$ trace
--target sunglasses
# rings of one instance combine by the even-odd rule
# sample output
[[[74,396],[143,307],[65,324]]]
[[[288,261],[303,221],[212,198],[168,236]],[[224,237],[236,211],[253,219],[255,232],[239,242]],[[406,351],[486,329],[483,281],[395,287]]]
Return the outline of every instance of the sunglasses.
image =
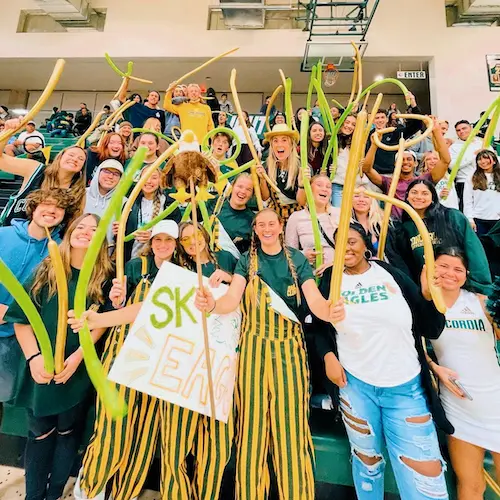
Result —
[[[188,236],[184,236],[180,238],[180,242],[182,246],[187,247],[193,245],[191,244],[195,242],[195,235],[192,235]],[[201,231],[197,231],[196,236],[197,241],[198,239],[198,243],[203,243],[204,241],[204,237],[202,232]]]

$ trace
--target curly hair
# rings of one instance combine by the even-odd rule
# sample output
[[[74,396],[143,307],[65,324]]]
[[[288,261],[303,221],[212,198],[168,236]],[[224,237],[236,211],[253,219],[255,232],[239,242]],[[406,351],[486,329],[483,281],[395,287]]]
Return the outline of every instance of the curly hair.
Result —
[[[493,164],[493,181],[495,186],[495,190],[500,192],[500,166],[498,158],[493,152],[485,149],[480,151],[479,152],[476,157],[476,169],[472,177],[472,181],[473,189],[476,190],[486,191],[488,188],[486,174],[483,169],[479,165],[479,160],[484,159],[490,159]]]
[[[103,284],[114,274],[114,268],[109,257],[107,242],[104,242],[101,246],[90,280],[87,290],[87,296],[92,302],[104,304],[106,298],[103,293]],[[42,289],[47,286],[49,299],[55,295],[57,291],[56,272],[49,256],[38,266],[31,292],[34,299],[40,306],[39,300]],[[71,274],[71,236],[81,221],[88,217],[93,217],[98,225],[100,219],[97,215],[86,213],[74,220],[70,225],[59,247],[65,273],[69,281]]]
[[[55,188],[51,190],[39,189],[34,191],[29,194],[26,199],[26,212],[28,220],[31,221],[33,213],[40,204],[53,202],[57,207],[65,210],[65,215],[62,224],[64,225],[74,217],[79,207],[75,206],[73,196],[63,189],[59,188]]]

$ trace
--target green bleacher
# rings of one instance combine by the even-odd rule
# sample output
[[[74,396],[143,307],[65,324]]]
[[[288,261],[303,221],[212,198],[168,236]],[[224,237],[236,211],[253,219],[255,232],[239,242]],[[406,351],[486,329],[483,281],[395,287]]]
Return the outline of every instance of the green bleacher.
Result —
[[[331,412],[313,409],[311,419],[311,425],[316,456],[316,480],[324,483],[347,486],[353,486],[351,470],[349,443],[342,423],[334,421]],[[4,409],[4,416],[0,432],[4,434],[26,437],[27,433],[27,419],[25,410],[6,405]],[[42,132],[46,139],[46,146],[52,146],[51,155],[51,161],[63,149],[75,143],[78,138],[51,138],[43,129]],[[19,186],[14,176],[0,172],[0,200],[5,197],[5,191],[14,192]],[[385,486],[387,493],[398,493],[389,461],[387,466]],[[451,498],[456,498],[455,487],[455,478],[449,465],[447,475],[447,479]],[[494,475],[491,456],[488,456],[485,462],[486,469]],[[498,497],[488,488],[484,497],[487,500],[493,500]],[[87,427],[87,437],[90,437],[92,426],[92,417],[90,417]],[[88,416],[94,415],[92,409]],[[500,143],[497,148],[500,155]],[[441,442],[445,443],[444,437]]]
[[[336,485],[353,486],[350,459],[350,449],[348,440],[342,423],[334,421],[332,413],[324,410],[312,409],[311,426],[316,458],[316,471],[315,475],[316,481]],[[2,425],[0,432],[5,434],[25,437],[27,433],[27,417],[23,409],[5,405]],[[397,493],[397,488],[390,464],[387,459],[385,486],[386,493]],[[448,460],[447,480],[451,499],[456,499],[455,482],[455,477]],[[92,430],[94,412],[92,407],[89,412],[89,419],[87,423],[87,440]],[[485,467],[494,478],[494,470],[492,458],[488,455],[485,461]],[[484,497],[487,500],[494,500],[498,498],[488,487]],[[445,436],[440,436],[441,442],[445,443]]]

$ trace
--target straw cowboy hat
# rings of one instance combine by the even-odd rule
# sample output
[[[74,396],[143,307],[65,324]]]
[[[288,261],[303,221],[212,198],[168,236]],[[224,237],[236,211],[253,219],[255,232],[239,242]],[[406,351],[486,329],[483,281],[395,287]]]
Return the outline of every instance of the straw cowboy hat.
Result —
[[[275,124],[271,131],[264,134],[264,142],[270,142],[273,137],[279,136],[283,136],[290,137],[293,141],[298,142],[300,137],[298,131],[290,129],[287,124]]]

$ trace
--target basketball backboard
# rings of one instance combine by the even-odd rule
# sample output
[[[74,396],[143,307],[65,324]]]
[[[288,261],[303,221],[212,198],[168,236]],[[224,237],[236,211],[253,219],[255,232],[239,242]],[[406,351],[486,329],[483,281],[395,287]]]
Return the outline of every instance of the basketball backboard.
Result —
[[[301,66],[301,72],[311,72],[312,68],[321,60],[324,69],[328,63],[333,63],[340,72],[354,72],[354,50],[349,40],[345,41],[307,41],[303,60]],[[355,41],[360,53],[362,58],[369,43],[364,41]]]

